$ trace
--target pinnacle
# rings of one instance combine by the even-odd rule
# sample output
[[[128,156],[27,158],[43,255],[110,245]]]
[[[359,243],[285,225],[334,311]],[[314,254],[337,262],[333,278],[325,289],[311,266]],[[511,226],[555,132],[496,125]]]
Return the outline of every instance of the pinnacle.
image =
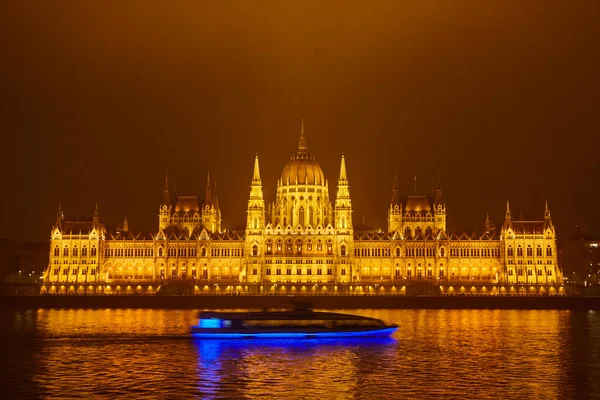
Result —
[[[346,169],[345,158],[343,154],[342,154],[340,170],[340,175],[339,180],[342,181],[347,181],[347,174]]]
[[[300,137],[298,145],[298,149],[299,153],[305,153],[308,151],[308,147],[306,138],[304,132],[304,121],[302,118],[301,126],[301,130]]]
[[[253,182],[260,182],[261,179],[260,176],[259,162],[258,153],[255,158],[254,168],[253,175],[253,179],[252,177]]]

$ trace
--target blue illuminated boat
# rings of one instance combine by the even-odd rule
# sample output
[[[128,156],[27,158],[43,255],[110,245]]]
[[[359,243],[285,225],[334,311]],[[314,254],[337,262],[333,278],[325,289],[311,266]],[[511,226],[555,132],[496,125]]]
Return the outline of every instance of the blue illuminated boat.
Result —
[[[299,309],[290,311],[234,312],[202,312],[199,316],[198,325],[191,327],[191,333],[195,338],[204,339],[231,339],[254,338],[342,338],[365,337],[388,337],[399,328],[395,325],[388,325],[378,319],[347,314],[324,312],[316,312],[309,309]]]

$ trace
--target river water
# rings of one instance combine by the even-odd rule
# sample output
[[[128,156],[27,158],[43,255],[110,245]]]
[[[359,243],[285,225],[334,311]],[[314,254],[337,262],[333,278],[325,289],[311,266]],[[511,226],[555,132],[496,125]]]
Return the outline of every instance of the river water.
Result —
[[[343,312],[375,317],[401,326],[391,339],[194,341],[187,334],[190,325],[196,323],[197,311],[182,310],[109,309],[91,310],[61,310],[0,311],[1,392],[4,398],[248,398],[252,397],[340,399],[347,398],[458,398],[537,399],[600,398],[600,313],[576,311],[446,310],[347,310]]]

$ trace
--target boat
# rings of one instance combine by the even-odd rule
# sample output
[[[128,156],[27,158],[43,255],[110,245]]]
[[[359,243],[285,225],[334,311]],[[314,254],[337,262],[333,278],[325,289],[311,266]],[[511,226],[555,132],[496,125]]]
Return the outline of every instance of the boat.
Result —
[[[231,312],[200,312],[198,324],[191,327],[191,333],[194,338],[201,339],[283,338],[345,338],[386,337],[391,335],[398,329],[398,325],[389,325],[378,319],[354,315],[328,312],[316,312],[311,309],[304,308],[287,311]]]

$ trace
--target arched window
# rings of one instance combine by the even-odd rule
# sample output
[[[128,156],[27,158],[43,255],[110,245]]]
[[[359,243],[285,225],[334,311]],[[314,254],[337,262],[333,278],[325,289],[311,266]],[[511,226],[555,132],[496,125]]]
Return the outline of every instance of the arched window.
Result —
[[[542,249],[540,245],[539,244],[536,250],[536,256],[542,257],[540,256],[544,255],[542,253]]]
[[[307,242],[307,251],[312,251],[312,240],[309,239]]]
[[[527,251],[527,256],[531,256],[533,255],[531,246],[529,244],[526,251]]]
[[[406,237],[410,237],[411,235],[411,231],[410,227],[406,227],[404,232],[404,236]]]
[[[346,245],[341,245],[340,250],[341,257],[342,256],[346,256]]]
[[[440,255],[441,257],[445,257],[445,248],[441,247],[443,248],[440,248]]]
[[[317,251],[322,251],[322,241],[319,239],[317,242]]]
[[[268,239],[266,243],[267,247],[267,254],[272,254],[272,240]]]
[[[401,251],[400,247],[396,247],[395,254],[396,257],[400,257],[401,255]]]
[[[302,252],[302,240],[300,239],[299,238],[296,242],[296,252],[299,254],[303,253]]]
[[[426,235],[429,236],[432,234],[432,229],[431,227],[427,227],[426,230]]]
[[[550,256],[548,257],[552,256],[552,247],[551,249],[550,245],[548,245],[546,251],[546,256]]]
[[[60,252],[59,247],[58,249],[58,245],[57,245],[54,250],[54,256],[59,256]]]
[[[158,250],[158,253],[159,257],[163,257],[163,249],[161,246]]]
[[[314,213],[313,208],[312,206],[308,208],[308,224],[312,226],[314,225]]]
[[[332,242],[333,241],[329,240],[327,242],[327,252],[328,254],[332,254]]]
[[[510,245],[507,250],[507,255],[510,257],[512,257],[514,253],[513,254],[513,249]]]
[[[523,256],[523,250],[521,246],[519,245],[517,249],[517,256]]]
[[[91,250],[91,256],[96,256],[97,254],[97,250],[95,246],[93,246]]]
[[[78,251],[77,246],[74,246],[73,250],[73,254],[71,255],[76,256],[78,255]]]
[[[68,248],[69,247],[65,246],[63,252],[63,256],[68,256],[69,252]]]
[[[277,253],[281,253],[282,249],[282,240],[280,239],[278,239],[276,243],[276,249]]]
[[[300,207],[299,212],[298,218],[299,222],[299,224],[303,229],[305,225],[305,211],[303,207]]]
[[[201,255],[202,257],[206,257],[206,249],[204,246],[201,250]]]
[[[257,256],[258,254],[258,245],[254,244],[256,245],[253,245],[252,250],[252,254],[253,256]]]
[[[421,235],[422,231],[420,227],[416,227],[415,230],[415,236],[417,236]]]
[[[286,242],[286,251],[287,253],[291,253],[293,251],[292,248],[292,240],[290,239],[289,238]]]

